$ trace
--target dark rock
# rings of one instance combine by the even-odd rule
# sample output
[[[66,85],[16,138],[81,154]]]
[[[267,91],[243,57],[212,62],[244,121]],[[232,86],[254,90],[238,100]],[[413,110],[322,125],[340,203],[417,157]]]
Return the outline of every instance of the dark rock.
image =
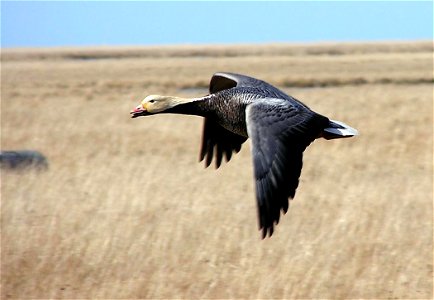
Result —
[[[48,169],[48,162],[45,156],[40,153],[40,152],[32,150],[21,150],[17,151],[0,151],[0,167],[3,169],[25,169],[29,168],[41,170],[45,170]]]

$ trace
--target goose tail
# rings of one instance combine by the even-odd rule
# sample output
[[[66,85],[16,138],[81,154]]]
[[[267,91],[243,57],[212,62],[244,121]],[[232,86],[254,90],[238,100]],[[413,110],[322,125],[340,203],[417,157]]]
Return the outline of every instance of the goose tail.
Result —
[[[329,120],[329,123],[327,127],[323,130],[322,137],[328,140],[332,139],[341,138],[345,138],[359,135],[358,131],[354,128],[353,128],[342,122],[333,120]]]

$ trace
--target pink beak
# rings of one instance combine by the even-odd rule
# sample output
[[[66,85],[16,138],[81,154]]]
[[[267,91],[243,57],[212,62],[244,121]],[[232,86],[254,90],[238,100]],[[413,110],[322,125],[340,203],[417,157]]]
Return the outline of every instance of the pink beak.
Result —
[[[148,111],[144,109],[142,105],[139,105],[133,109],[130,113],[132,116],[130,117],[135,118],[140,116],[144,116],[148,114],[147,112]]]

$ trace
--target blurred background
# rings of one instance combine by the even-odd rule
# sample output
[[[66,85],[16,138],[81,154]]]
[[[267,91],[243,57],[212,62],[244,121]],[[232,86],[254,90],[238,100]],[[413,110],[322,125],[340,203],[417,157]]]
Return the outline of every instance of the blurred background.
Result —
[[[433,298],[433,2],[1,2],[1,298],[170,298],[185,299],[194,298],[375,299]],[[187,97],[205,96],[212,73],[219,71],[237,72],[266,80],[329,118],[342,121],[360,130],[357,138],[332,141],[317,140],[305,151],[300,186],[287,214],[282,217],[273,237],[262,241],[258,227],[249,144],[217,171],[198,163],[203,119],[169,114],[131,120],[128,112],[148,94],[168,94]],[[31,150],[19,164],[6,163],[5,151]]]

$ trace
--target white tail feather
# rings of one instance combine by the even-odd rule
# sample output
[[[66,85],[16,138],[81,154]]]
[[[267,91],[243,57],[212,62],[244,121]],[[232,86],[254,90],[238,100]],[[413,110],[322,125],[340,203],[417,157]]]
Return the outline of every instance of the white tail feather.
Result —
[[[342,122],[333,120],[329,120],[332,126],[324,129],[324,132],[330,133],[330,134],[343,137],[349,137],[359,135],[358,131],[355,129]],[[332,127],[334,122],[334,124],[339,125],[335,127]]]

